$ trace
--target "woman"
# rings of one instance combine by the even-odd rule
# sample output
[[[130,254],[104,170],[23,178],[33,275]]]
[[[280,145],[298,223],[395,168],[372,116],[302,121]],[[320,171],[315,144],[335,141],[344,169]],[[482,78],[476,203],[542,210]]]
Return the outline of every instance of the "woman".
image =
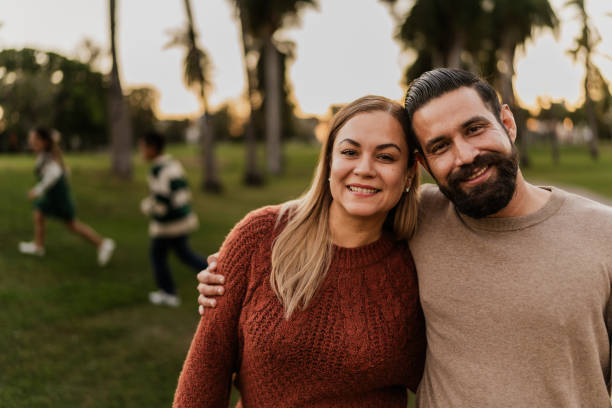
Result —
[[[383,97],[369,96],[356,100],[339,111],[332,122],[329,135],[322,149],[312,185],[303,197],[280,206],[266,207],[253,212],[235,226],[226,239],[219,254],[217,269],[225,278],[227,292],[216,308],[205,310],[181,372],[174,407],[227,407],[231,380],[234,372],[244,407],[405,407],[407,402],[406,388],[415,389],[422,374],[425,347],[423,318],[418,299],[418,290],[414,266],[406,242],[415,228],[418,180],[414,151],[407,138],[408,121],[403,107]]]
[[[76,219],[75,209],[66,176],[66,170],[60,148],[48,129],[40,127],[29,132],[28,142],[30,147],[36,155],[36,163],[35,172],[39,181],[28,193],[28,198],[34,201],[34,222],[35,236],[33,242],[20,242],[19,247],[20,252],[31,255],[42,256],[45,252],[44,246],[45,240],[45,217],[53,217],[62,220],[70,231],[82,237],[97,247],[98,263],[103,267],[110,259],[115,247],[114,241],[108,238],[104,239],[97,234],[92,228]]]

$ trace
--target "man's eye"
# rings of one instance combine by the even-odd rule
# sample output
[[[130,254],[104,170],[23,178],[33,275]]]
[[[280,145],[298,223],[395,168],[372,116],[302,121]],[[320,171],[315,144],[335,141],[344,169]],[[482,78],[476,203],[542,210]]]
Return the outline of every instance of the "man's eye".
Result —
[[[435,144],[431,149],[430,148],[431,153],[435,154],[440,153],[445,150],[448,146],[448,143],[444,142],[443,142]]]
[[[470,126],[467,130],[468,133],[471,134],[476,133],[482,129],[483,129],[483,126],[481,125],[472,125],[474,126]]]

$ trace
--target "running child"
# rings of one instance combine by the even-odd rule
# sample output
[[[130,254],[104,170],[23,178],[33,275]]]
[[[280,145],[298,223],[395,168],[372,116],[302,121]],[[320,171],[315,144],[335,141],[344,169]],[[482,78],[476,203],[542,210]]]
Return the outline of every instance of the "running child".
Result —
[[[56,218],[63,221],[68,230],[80,236],[97,247],[97,259],[100,266],[106,265],[109,261],[115,248],[115,242],[111,239],[102,237],[89,226],[81,222],[77,219],[74,205],[66,175],[66,170],[61,151],[56,140],[52,136],[52,132],[46,128],[40,127],[29,132],[28,142],[30,147],[36,155],[35,173],[39,181],[28,193],[28,198],[34,201],[34,240],[30,242],[20,242],[19,247],[20,252],[28,255],[43,256],[45,252],[45,222],[47,217]]]
[[[148,178],[150,195],[141,201],[141,209],[144,214],[150,216],[149,233],[151,240],[150,255],[158,290],[148,294],[150,302],[157,305],[164,305],[176,307],[180,305],[180,299],[176,293],[176,288],[168,264],[168,253],[173,250],[181,261],[197,272],[207,267],[207,263],[204,257],[194,252],[189,245],[188,234],[197,229],[198,225],[198,220],[190,205],[191,195],[181,164],[169,155],[164,153],[165,141],[162,135],[156,132],[148,132],[140,139],[139,146],[143,158],[152,164]]]

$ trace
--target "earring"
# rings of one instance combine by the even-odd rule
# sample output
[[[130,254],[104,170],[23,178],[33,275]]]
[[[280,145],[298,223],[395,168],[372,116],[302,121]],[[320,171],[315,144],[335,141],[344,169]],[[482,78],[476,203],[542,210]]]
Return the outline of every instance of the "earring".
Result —
[[[408,186],[407,188],[406,186],[405,192],[408,193],[410,191],[411,187],[412,186]]]
[[[331,177],[329,177],[328,180],[328,182],[331,182]]]

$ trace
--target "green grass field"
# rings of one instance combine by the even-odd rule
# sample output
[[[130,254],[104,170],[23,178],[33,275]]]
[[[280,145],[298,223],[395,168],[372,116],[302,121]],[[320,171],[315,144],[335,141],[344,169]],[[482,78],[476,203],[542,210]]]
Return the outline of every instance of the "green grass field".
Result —
[[[139,158],[135,159],[135,178],[129,183],[109,177],[108,158],[105,154],[68,155],[67,161],[72,171],[71,183],[79,218],[103,234],[115,238],[118,248],[110,264],[104,268],[97,267],[94,248],[69,233],[57,222],[48,222],[46,254],[45,258],[32,258],[17,253],[18,242],[32,238],[31,206],[25,196],[34,181],[32,156],[0,156],[0,183],[2,194],[0,202],[0,326],[0,407],[164,407],[170,405],[180,369],[197,322],[195,280],[192,272],[176,261],[171,263],[183,303],[178,309],[155,307],[148,303],[147,292],[154,289],[148,254],[147,219],[139,213],[139,200],[148,193],[145,181],[146,166]],[[317,156],[317,146],[287,145],[287,172],[282,178],[269,178],[264,188],[247,188],[241,184],[243,151],[240,145],[226,144],[217,148],[225,191],[219,196],[200,193],[197,188],[200,178],[195,147],[171,147],[171,152],[181,159],[187,169],[194,194],[194,207],[201,220],[201,228],[192,235],[191,244],[203,253],[215,252],[232,225],[251,209],[297,197],[308,185]],[[598,163],[589,162],[585,148],[564,148],[561,155],[561,166],[553,167],[545,147],[533,149],[533,168],[525,172],[528,179],[584,188],[612,198],[612,145],[602,146],[602,156]]]

